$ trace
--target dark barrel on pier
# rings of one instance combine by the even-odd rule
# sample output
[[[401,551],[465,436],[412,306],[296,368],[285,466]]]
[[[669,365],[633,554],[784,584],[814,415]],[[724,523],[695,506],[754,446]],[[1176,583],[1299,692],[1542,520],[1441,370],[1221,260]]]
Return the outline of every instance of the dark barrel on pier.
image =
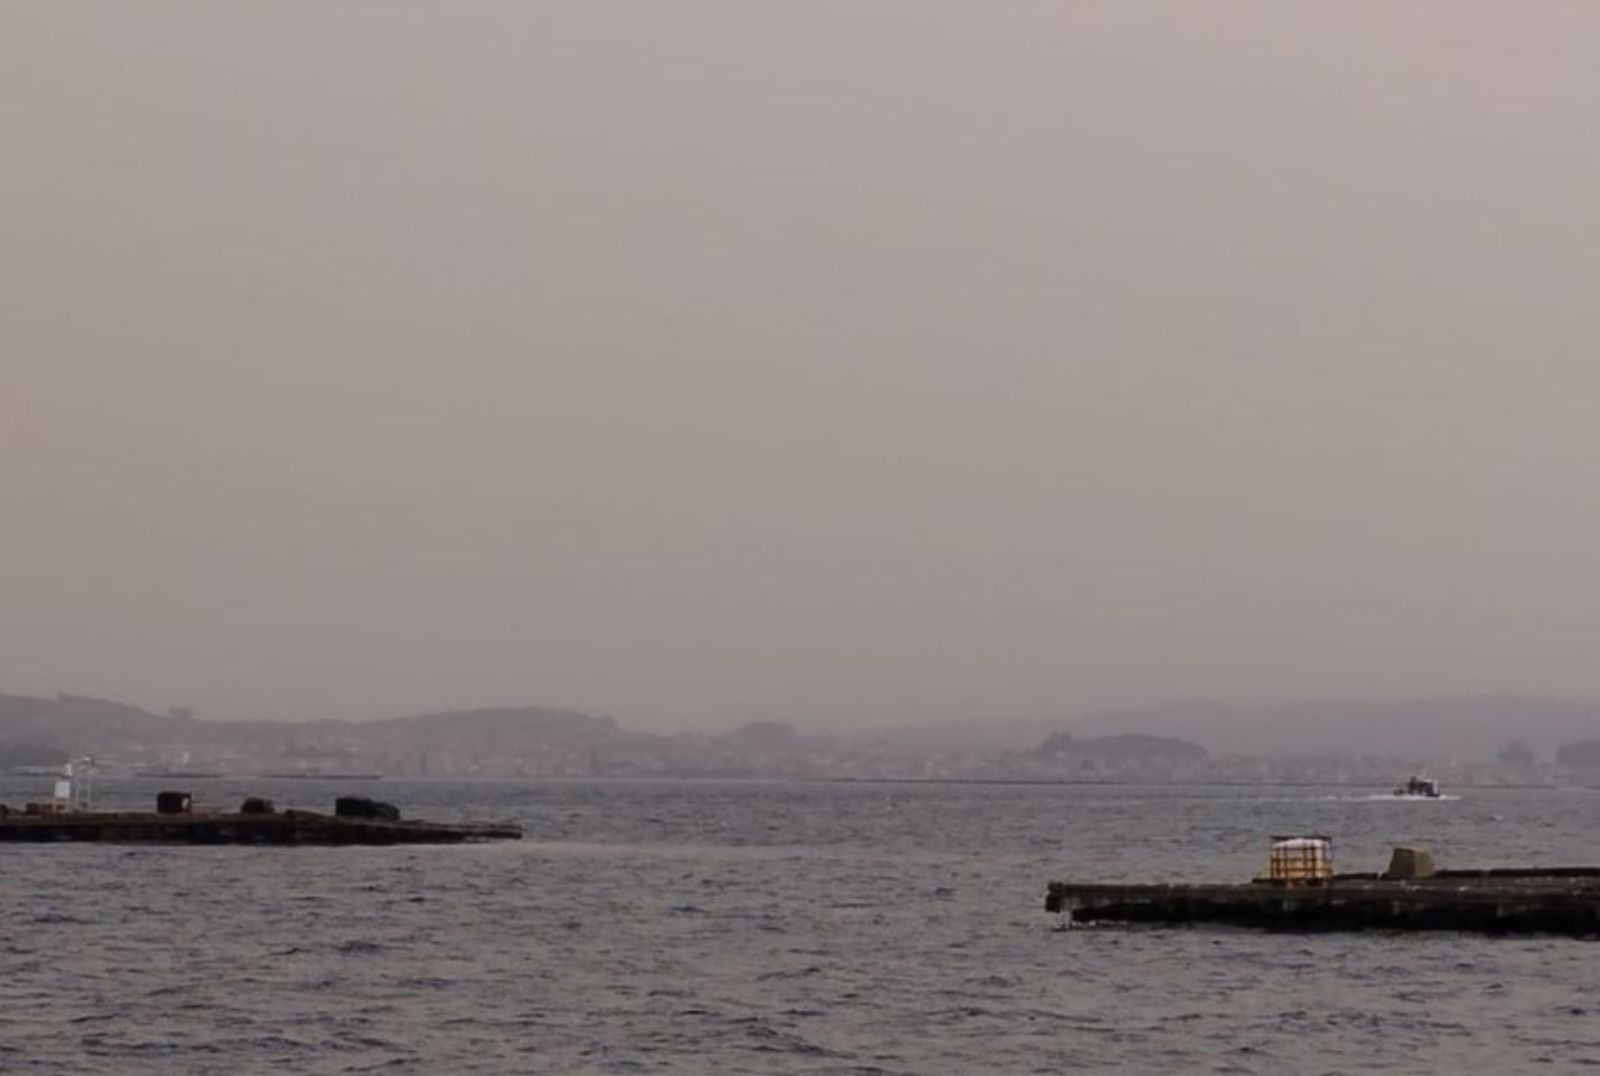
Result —
[[[366,797],[342,796],[335,800],[335,813],[337,817],[397,821],[401,818],[399,809],[391,804]]]
[[[164,815],[184,814],[190,811],[192,804],[192,797],[190,793],[177,791],[160,791],[157,796],[157,813]]]

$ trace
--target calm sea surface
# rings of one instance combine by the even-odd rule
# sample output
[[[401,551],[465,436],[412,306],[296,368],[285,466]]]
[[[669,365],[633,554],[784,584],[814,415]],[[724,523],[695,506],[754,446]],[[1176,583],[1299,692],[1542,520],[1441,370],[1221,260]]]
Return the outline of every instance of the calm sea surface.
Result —
[[[516,817],[528,830],[525,842],[451,848],[303,849],[0,845],[0,1072],[78,1073],[981,1073],[1140,1072],[1290,1073],[1570,1071],[1600,1063],[1600,945],[1584,941],[1383,934],[1288,936],[1215,929],[1057,929],[1041,905],[1049,878],[1242,880],[1260,868],[1269,833],[1315,830],[1333,835],[1340,869],[1381,868],[1391,842],[1423,842],[1447,865],[1600,863],[1600,791],[1463,790],[1457,800],[1409,803],[1332,789],[661,782],[296,782],[196,780],[176,783],[221,806],[259,792],[286,806],[326,807],[339,791],[378,795],[423,818]],[[102,782],[102,805],[153,804],[153,782]],[[14,804],[43,793],[47,780],[0,779],[0,799]]]

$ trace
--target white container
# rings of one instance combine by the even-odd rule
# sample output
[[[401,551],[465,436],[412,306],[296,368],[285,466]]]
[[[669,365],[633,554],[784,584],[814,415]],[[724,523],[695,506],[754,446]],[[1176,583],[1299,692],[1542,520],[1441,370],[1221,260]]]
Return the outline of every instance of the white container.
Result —
[[[1291,884],[1324,883],[1332,877],[1333,869],[1330,838],[1323,836],[1301,836],[1297,837],[1274,837],[1269,851],[1268,876],[1269,881]]]

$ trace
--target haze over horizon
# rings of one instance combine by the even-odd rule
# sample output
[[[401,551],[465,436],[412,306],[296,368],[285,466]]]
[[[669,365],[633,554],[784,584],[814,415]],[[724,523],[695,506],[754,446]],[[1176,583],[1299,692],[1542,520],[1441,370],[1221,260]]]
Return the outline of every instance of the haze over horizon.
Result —
[[[1201,696],[1243,702],[1506,692],[1600,700],[1600,309],[1592,295],[1600,249],[1598,6],[1462,3],[1299,5],[974,4],[395,5],[334,5],[13,4],[0,13],[0,357],[0,692],[84,693],[220,718],[365,718],[521,702],[602,713],[651,732],[779,719],[804,729],[1077,713]]]

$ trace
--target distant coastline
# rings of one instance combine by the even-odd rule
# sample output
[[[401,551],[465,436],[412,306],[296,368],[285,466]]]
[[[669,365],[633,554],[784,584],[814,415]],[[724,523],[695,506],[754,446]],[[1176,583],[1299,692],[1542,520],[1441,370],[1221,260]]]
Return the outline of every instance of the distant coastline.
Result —
[[[1408,773],[1424,768],[1451,787],[1584,786],[1600,783],[1600,705],[1518,696],[1443,697],[1394,703],[1313,701],[1247,706],[1200,700],[1152,708],[1028,720],[980,720],[832,733],[812,732],[782,721],[757,721],[726,732],[660,734],[629,729],[610,717],[537,707],[507,707],[434,713],[367,721],[206,721],[181,708],[161,715],[121,702],[70,695],[47,697],[0,695],[0,770],[19,776],[51,776],[69,759],[92,756],[100,773],[166,780],[204,780],[252,776],[284,781],[361,781],[408,778],[507,778],[774,779],[995,784],[1182,784],[1219,786],[1391,788]]]

